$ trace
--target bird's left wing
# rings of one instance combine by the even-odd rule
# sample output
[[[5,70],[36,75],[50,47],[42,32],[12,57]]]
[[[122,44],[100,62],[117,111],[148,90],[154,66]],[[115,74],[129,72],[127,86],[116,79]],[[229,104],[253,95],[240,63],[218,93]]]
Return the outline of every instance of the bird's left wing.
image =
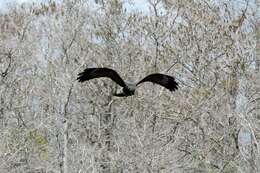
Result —
[[[115,70],[107,68],[86,68],[83,72],[79,73],[78,76],[77,80],[80,82],[83,82],[91,79],[103,77],[106,77],[111,79],[122,87],[125,87],[126,85],[122,78],[119,75]]]
[[[137,85],[138,85],[144,82],[150,82],[158,84],[170,90],[170,91],[174,91],[178,89],[178,84],[175,80],[174,77],[163,74],[157,73],[153,73],[155,74],[151,74],[147,76],[137,83]]]

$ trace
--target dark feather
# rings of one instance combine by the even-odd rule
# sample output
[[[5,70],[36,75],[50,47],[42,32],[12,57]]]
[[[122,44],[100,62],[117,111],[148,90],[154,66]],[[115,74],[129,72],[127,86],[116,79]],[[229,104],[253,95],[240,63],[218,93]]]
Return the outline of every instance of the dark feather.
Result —
[[[178,89],[178,84],[172,76],[169,76],[164,74],[154,73],[156,74],[151,74],[147,76],[136,84],[138,85],[144,82],[150,82],[158,84],[170,90],[170,91],[174,91]]]
[[[112,95],[119,97],[126,97],[130,95],[128,95],[123,92],[121,93],[115,93]]]
[[[117,72],[111,69],[107,68],[86,68],[83,72],[79,73],[78,76],[77,80],[80,82],[83,82],[92,79],[96,78],[105,77],[109,78],[118,84],[122,87],[126,87],[126,85],[122,78],[121,78]]]

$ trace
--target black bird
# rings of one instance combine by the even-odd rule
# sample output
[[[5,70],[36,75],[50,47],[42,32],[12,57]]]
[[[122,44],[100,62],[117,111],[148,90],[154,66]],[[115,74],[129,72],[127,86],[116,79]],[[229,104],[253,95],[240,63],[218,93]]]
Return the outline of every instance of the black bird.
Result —
[[[138,85],[144,82],[150,82],[158,84],[170,90],[170,91],[174,91],[178,89],[178,84],[175,80],[174,77],[163,74],[157,73],[151,74],[147,76],[137,83],[130,83],[124,82],[124,80],[120,77],[118,73],[112,69],[106,68],[86,68],[83,72],[79,73],[78,76],[77,81],[82,82],[96,78],[105,77],[109,78],[115,82],[122,87],[123,87],[123,91],[120,93],[114,93],[114,96],[123,97],[134,95],[136,89]]]

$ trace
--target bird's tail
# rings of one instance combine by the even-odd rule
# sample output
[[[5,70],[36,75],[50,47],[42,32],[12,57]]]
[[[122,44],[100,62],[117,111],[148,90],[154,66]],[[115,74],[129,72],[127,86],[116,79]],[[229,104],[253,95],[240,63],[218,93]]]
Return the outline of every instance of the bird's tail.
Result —
[[[126,97],[127,95],[123,92],[121,93],[113,93],[113,96],[120,97]]]

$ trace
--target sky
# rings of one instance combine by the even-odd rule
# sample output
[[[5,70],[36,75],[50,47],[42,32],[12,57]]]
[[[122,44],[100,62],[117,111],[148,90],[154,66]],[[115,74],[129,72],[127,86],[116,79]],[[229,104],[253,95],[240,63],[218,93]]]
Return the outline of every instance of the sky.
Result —
[[[125,4],[127,9],[132,10],[136,10],[140,11],[139,10],[144,12],[148,12],[149,11],[147,4],[147,0],[133,0],[132,2],[136,3],[135,4],[134,6],[129,4]],[[46,2],[44,1],[48,2],[48,0],[0,0],[0,10],[2,10],[6,9],[7,4],[9,3],[13,4],[11,3],[17,3],[19,4],[24,3],[41,2]]]
[[[133,3],[134,1],[134,5],[127,3],[125,5],[126,9],[130,11],[134,10],[141,11],[145,13],[149,13],[149,10],[148,5],[149,7],[147,0],[132,0]],[[41,2],[47,2],[50,0],[0,0],[0,12],[5,10],[8,3],[10,4],[15,3],[21,4],[24,3]],[[241,5],[241,2],[245,2],[243,1],[245,0],[234,0],[233,3],[234,1],[239,8],[239,6],[243,7],[244,9],[245,4],[243,3]],[[254,0],[251,0],[248,2],[253,3],[254,3]],[[93,2],[95,1],[93,0],[89,0]],[[240,2],[240,6],[239,3],[239,1]]]
[[[43,1],[45,0],[0,0],[0,10],[5,10],[7,5],[9,4],[18,3],[19,4],[27,2],[35,2],[40,1],[38,2]]]
[[[17,2],[18,3],[31,2],[38,1],[36,0],[0,0],[0,7],[4,7],[7,3],[12,3]]]
[[[2,8],[6,6],[6,4],[11,3],[16,3],[20,4],[26,2],[28,3],[33,2],[44,2],[49,0],[0,0],[0,8]],[[146,0],[134,0],[134,1],[136,5],[134,6],[137,6],[141,8],[144,7],[145,4],[147,3]]]

